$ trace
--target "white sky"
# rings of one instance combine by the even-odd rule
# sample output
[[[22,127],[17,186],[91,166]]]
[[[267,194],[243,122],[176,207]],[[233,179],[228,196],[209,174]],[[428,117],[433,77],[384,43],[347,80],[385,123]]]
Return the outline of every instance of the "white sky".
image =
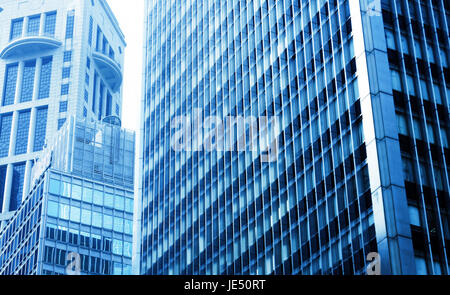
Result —
[[[143,38],[144,22],[144,0],[107,0],[107,1],[116,17],[125,36],[127,46],[125,49],[125,62],[123,88],[123,109],[122,124],[124,128],[139,131],[140,119],[140,108],[142,78]]]

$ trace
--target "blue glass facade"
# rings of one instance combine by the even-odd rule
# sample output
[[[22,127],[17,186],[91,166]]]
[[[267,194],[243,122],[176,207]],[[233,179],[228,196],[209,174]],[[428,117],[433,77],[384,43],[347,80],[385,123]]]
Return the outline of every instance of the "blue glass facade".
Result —
[[[375,9],[370,1],[321,0],[307,1],[194,1],[187,3],[176,1],[148,1],[146,10],[145,95],[142,105],[142,153],[140,270],[142,274],[365,274],[368,263],[367,255],[372,252],[380,253],[383,274],[422,273],[415,251],[414,209],[408,206],[408,185],[400,174],[402,139],[398,140],[397,119],[394,113],[395,78],[391,78],[385,37],[378,37],[386,20],[387,6],[395,6],[394,1],[381,1]],[[196,109],[201,109],[200,122],[208,116],[279,116],[282,122],[277,161],[266,163],[251,151],[227,152],[175,152],[171,146],[171,137],[175,131],[170,122],[177,116],[196,117]],[[448,199],[448,170],[444,157],[447,149],[437,141],[442,189],[434,192]],[[448,104],[443,103],[441,113],[446,119],[434,123],[435,138],[448,138],[448,127],[438,128],[442,121],[448,122]],[[438,18],[445,19],[443,1],[421,1],[429,11],[434,4],[441,8],[433,10]],[[446,258],[443,235],[438,237],[441,256]],[[449,221],[433,212],[432,219],[441,225]],[[447,259],[441,258],[441,273],[448,273]],[[444,37],[441,52],[448,52],[448,37]],[[449,92],[440,85],[442,99]],[[199,142],[208,134],[198,134]],[[439,84],[446,80],[439,75]],[[448,68],[440,68],[445,75]],[[441,21],[441,30],[447,29]]]
[[[58,274],[69,274],[74,269],[70,267],[71,257],[76,257],[79,274],[114,275],[129,275],[133,273],[131,268],[134,200],[133,188],[134,172],[134,133],[121,129],[120,126],[98,123],[76,122],[72,116],[64,129],[50,142],[51,149],[46,149],[32,172],[32,189],[23,202],[14,201],[17,211],[0,232],[0,275],[23,274],[53,275]],[[21,164],[14,167],[15,179],[22,179],[23,169]],[[74,142],[73,151],[67,153],[67,144]],[[7,169],[0,168],[0,173]]]
[[[448,65],[449,51],[448,18],[450,7],[448,1],[382,1],[382,13],[389,68],[392,79],[392,90],[398,134],[405,189],[415,265],[417,274],[449,274],[450,225],[449,220],[450,209],[449,198],[450,151],[448,142],[450,126],[449,118],[450,72]]]

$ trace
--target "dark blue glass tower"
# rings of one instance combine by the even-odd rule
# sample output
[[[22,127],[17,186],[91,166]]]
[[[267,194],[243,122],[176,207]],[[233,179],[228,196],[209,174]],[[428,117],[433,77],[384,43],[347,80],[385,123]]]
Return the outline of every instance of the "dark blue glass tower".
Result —
[[[450,82],[448,64],[448,2],[439,0],[403,1],[377,0],[253,0],[211,0],[165,1],[147,1],[145,62],[140,165],[140,273],[145,274],[365,274],[372,265],[369,253],[377,252],[382,274],[449,274],[449,146],[448,142]],[[208,135],[209,120],[211,116],[223,120],[227,117],[280,117],[276,161],[263,161],[262,154],[249,149],[221,151],[198,148]],[[180,151],[173,148],[174,137],[179,131],[179,117],[191,119],[186,137],[189,148]],[[224,134],[237,126],[221,125]]]

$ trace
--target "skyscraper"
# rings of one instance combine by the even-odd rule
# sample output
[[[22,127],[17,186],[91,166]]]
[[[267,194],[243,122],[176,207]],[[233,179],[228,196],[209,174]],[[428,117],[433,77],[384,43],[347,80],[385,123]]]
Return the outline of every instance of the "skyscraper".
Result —
[[[449,225],[449,107],[450,83],[448,63],[449,42],[448,1],[432,0],[333,0],[231,1],[211,0],[167,1],[147,1],[143,99],[142,106],[139,197],[140,209],[140,273],[145,274],[366,274],[375,256],[383,274],[449,274]],[[210,138],[211,118],[239,117],[277,117],[281,120],[276,161],[262,161],[261,151],[232,149],[223,151],[200,149],[198,143]],[[215,122],[221,132],[212,133],[218,138],[237,127]],[[182,151],[172,147],[181,137],[188,147]]]
[[[0,3],[0,21],[2,28],[0,36],[0,145],[0,222],[7,220],[20,205],[23,198],[28,193],[32,167],[35,159],[39,158],[46,141],[52,137],[62,126],[68,117],[73,115],[90,120],[98,120],[111,115],[122,116],[122,97],[121,92],[123,57],[125,43],[123,34],[106,1],[102,0],[83,1],[59,0],[42,1],[38,0],[21,1],[5,0]]]
[[[63,275],[67,274],[128,275],[132,274],[132,245],[134,194],[134,165],[135,133],[120,128],[120,120],[116,117],[108,117],[102,122],[76,121],[74,117],[70,117],[45,150],[42,156],[33,168],[30,192],[0,233],[0,275]]]

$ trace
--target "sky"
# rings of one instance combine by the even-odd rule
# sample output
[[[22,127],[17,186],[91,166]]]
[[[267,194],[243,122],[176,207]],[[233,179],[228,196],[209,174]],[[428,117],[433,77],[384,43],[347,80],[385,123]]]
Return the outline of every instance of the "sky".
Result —
[[[140,104],[142,89],[141,90],[142,80],[143,39],[144,21],[144,0],[107,0],[107,1],[116,17],[125,36],[127,46],[125,49],[125,61],[123,87],[123,105],[122,126],[127,129],[139,131],[140,119]]]

